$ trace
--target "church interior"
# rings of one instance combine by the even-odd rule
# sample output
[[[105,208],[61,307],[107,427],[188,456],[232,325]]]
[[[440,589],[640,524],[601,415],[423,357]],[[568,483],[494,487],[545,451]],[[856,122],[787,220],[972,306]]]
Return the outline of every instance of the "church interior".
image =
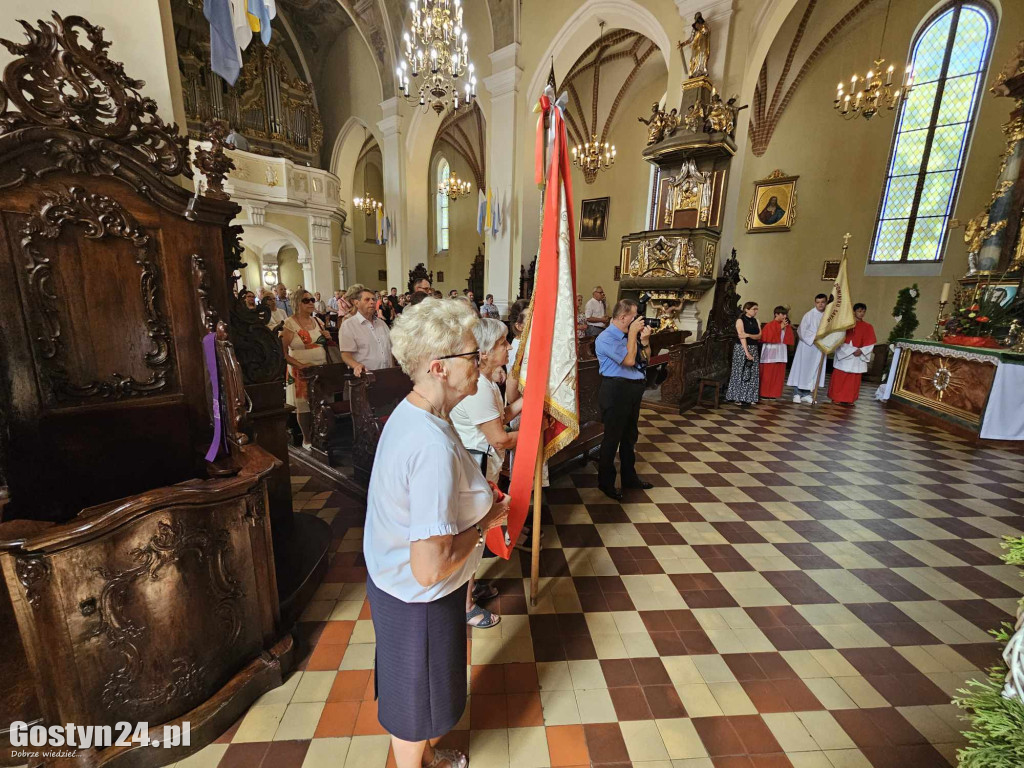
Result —
[[[4,0],[0,15],[0,413],[0,766],[63,768],[575,768],[1022,768],[1024,761],[1024,3],[1015,0],[296,0]],[[383,689],[381,599],[371,527],[402,408],[426,397],[402,355],[434,338],[408,321],[452,304],[506,327],[513,351],[494,373],[501,436],[520,434],[494,468],[465,446],[499,501],[534,517],[507,558],[477,524],[483,558],[468,586],[464,680],[457,666],[459,722],[433,736],[398,737]],[[620,491],[602,475],[612,427],[608,383],[634,364],[643,392],[619,450]],[[568,361],[569,417],[554,405],[547,360]],[[432,366],[486,363],[483,344],[433,358]],[[518,474],[514,458],[530,428],[541,449]],[[538,353],[546,326],[569,334]],[[572,428],[553,450],[544,440],[559,423]],[[608,363],[614,333],[631,352]],[[533,388],[524,371],[543,357]]]

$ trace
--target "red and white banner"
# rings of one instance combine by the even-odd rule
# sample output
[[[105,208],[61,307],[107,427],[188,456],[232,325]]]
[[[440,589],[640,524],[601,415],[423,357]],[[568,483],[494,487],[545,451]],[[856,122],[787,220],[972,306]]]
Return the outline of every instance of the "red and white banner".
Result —
[[[579,435],[579,411],[577,381],[576,307],[574,234],[569,150],[562,106],[556,102],[550,86],[540,99],[536,154],[536,181],[545,191],[540,250],[537,259],[530,320],[526,327],[510,375],[517,377],[524,400],[509,492],[512,497],[507,526],[512,546],[506,546],[500,527],[490,530],[487,542],[492,551],[507,559],[529,514],[536,462],[543,438],[543,458],[545,462]]]

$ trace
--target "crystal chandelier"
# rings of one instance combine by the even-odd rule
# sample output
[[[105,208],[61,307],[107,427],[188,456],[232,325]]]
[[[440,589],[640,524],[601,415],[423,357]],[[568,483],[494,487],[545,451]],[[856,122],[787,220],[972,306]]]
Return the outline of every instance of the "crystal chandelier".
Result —
[[[472,185],[470,182],[460,180],[456,175],[452,174],[447,177],[445,181],[439,184],[438,189],[439,193],[446,195],[450,200],[454,201],[469,195],[471,191]]]
[[[378,208],[382,208],[382,203],[374,199],[372,196],[367,195],[363,197],[357,197],[353,199],[353,203],[356,210],[363,212],[366,215],[372,215]]]
[[[468,36],[464,30],[462,0],[412,0],[409,4],[411,15],[411,28],[403,34],[403,59],[397,71],[399,89],[408,101],[423,106],[429,105],[439,116],[451,102],[451,108],[457,111],[461,106],[468,106],[476,97],[476,79],[473,65],[468,58]],[[457,82],[461,77],[463,81],[461,87]]]
[[[886,61],[881,55],[881,49],[884,41],[891,0],[889,0],[883,24],[879,56],[875,59],[873,68],[868,70],[866,76],[862,79],[855,73],[850,80],[849,92],[845,91],[844,82],[838,83],[834,106],[835,111],[844,119],[851,119],[861,116],[868,120],[881,110],[894,110],[908,97],[912,89],[913,79],[912,65],[908,65],[903,74],[902,82],[898,87],[893,84],[895,65],[885,66]]]
[[[588,183],[592,181],[600,170],[609,168],[614,164],[616,155],[616,147],[606,142],[602,143],[598,141],[596,135],[592,135],[590,141],[572,148],[572,163],[583,171],[585,179]]]

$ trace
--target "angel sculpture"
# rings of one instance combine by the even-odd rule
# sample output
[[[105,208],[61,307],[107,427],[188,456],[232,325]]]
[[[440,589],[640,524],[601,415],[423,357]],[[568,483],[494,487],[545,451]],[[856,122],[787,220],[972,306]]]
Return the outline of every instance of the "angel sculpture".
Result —
[[[704,127],[707,133],[721,132],[730,133],[731,114],[723,102],[720,94],[713,92]]]
[[[710,31],[701,13],[697,12],[694,18],[691,35],[688,40],[678,42],[677,46],[683,59],[683,65],[688,71],[690,79],[708,76],[708,68],[710,56]],[[688,66],[683,53],[683,48],[691,46],[691,56]]]
[[[704,125],[705,115],[704,107],[699,101],[695,101],[688,109],[682,119],[682,123],[687,130],[696,133]]]

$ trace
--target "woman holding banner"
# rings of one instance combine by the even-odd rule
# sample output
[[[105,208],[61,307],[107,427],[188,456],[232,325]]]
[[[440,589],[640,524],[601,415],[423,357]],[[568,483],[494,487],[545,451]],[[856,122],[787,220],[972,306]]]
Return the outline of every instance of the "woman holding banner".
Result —
[[[434,744],[460,720],[466,703],[466,658],[465,599],[468,581],[480,563],[486,531],[506,522],[510,497],[498,500],[448,419],[457,404],[478,390],[480,349],[472,331],[480,320],[466,303],[427,299],[400,314],[391,333],[392,353],[413,383],[412,393],[395,408],[381,434],[368,490],[363,549],[368,573],[367,590],[376,638],[375,683],[380,724],[391,734],[397,768],[465,768],[468,758],[455,750],[435,749]]]

